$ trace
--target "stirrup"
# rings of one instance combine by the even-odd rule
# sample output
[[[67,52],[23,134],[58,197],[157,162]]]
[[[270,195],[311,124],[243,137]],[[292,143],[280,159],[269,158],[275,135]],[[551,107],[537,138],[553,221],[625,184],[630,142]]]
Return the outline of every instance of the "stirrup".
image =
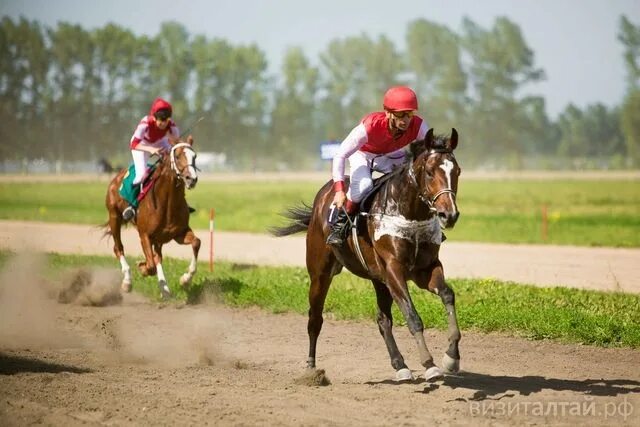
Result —
[[[131,206],[129,206],[123,211],[122,216],[125,221],[129,221],[133,219],[134,218],[136,214],[135,209]]]

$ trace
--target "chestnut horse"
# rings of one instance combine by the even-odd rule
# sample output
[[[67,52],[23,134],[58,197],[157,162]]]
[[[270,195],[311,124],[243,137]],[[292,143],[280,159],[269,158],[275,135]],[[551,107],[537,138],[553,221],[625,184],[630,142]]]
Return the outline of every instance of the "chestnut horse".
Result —
[[[354,245],[353,233],[340,248],[327,245],[325,241],[329,233],[328,215],[334,196],[331,181],[325,184],[317,194],[312,207],[304,206],[291,209],[285,215],[294,221],[290,225],[272,229],[273,234],[279,237],[306,230],[306,264],[310,278],[309,301],[310,305],[308,325],[309,347],[308,368],[315,368],[317,340],[323,323],[323,307],[333,276],[339,274],[343,266],[356,275],[372,281],[376,293],[378,306],[377,323],[388,350],[397,380],[413,380],[413,374],[408,368],[398,348],[392,332],[393,322],[391,308],[393,300],[398,305],[417,344],[426,379],[432,381],[443,376],[442,370],[436,366],[425,342],[423,323],[415,308],[408,290],[407,281],[412,280],[421,288],[432,292],[441,298],[448,316],[448,348],[443,356],[442,365],[446,372],[455,372],[459,370],[460,357],[458,344],[461,338],[456,316],[454,291],[445,282],[442,263],[439,259],[439,249],[443,238],[442,229],[454,227],[459,215],[456,200],[458,178],[461,171],[453,153],[458,143],[457,131],[453,128],[450,137],[434,135],[431,128],[424,139],[410,144],[410,161],[387,176],[383,185],[364,202],[368,212],[356,221],[358,232],[357,240],[359,247]]]
[[[197,182],[196,154],[192,146],[194,140],[190,135],[186,142],[180,141],[171,147],[171,151],[162,157],[159,164],[150,177],[155,181],[148,193],[140,202],[135,221],[145,259],[137,264],[142,276],[157,275],[159,291],[164,299],[171,295],[162,266],[162,246],[172,240],[180,244],[191,245],[193,253],[188,271],[180,277],[180,284],[184,287],[189,285],[197,269],[197,258],[201,242],[195,235],[189,225],[189,209],[185,196],[185,188],[190,189],[194,188]],[[109,184],[106,197],[106,205],[109,215],[105,234],[114,237],[114,255],[119,259],[123,275],[122,290],[129,293],[132,287],[130,269],[125,257],[121,238],[122,212],[129,204],[119,195],[119,189],[127,170],[123,170],[117,174]]]

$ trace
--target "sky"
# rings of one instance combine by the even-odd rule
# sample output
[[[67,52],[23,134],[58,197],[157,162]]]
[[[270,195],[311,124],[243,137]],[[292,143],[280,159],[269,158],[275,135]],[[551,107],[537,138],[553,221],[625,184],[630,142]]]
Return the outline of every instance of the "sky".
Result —
[[[287,47],[301,46],[314,63],[331,40],[364,34],[374,38],[384,35],[393,41],[399,50],[404,50],[406,29],[410,21],[424,19],[445,25],[455,32],[461,32],[464,17],[489,30],[498,16],[505,16],[519,26],[527,43],[534,53],[534,64],[545,71],[546,80],[525,87],[526,93],[545,96],[548,114],[554,118],[571,103],[581,108],[600,102],[610,107],[621,104],[626,91],[623,45],[617,40],[620,18],[623,14],[636,25],[640,25],[640,0],[408,0],[395,2],[387,0],[318,0],[311,2],[303,0],[243,0],[239,1],[201,0],[182,1],[174,0],[0,0],[0,15],[16,19],[22,16],[53,28],[59,22],[77,23],[88,29],[101,27],[110,22],[129,28],[138,35],[156,35],[163,21],[176,21],[184,25],[191,35],[200,34],[225,39],[234,45],[256,43],[266,54],[271,67],[269,72],[276,73]],[[428,102],[428,94],[419,94],[422,102]]]

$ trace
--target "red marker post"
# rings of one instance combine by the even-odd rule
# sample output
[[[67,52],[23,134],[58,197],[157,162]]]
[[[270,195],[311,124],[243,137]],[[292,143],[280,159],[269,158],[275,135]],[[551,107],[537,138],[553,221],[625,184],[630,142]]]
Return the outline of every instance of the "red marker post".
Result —
[[[210,234],[209,257],[209,271],[211,272],[213,271],[214,249],[214,226],[215,212],[214,208],[211,208],[210,211],[209,232]]]

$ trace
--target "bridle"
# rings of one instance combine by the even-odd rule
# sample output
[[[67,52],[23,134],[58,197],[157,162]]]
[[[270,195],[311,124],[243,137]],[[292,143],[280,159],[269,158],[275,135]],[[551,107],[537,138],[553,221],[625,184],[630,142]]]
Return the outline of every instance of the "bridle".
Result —
[[[435,204],[436,200],[442,195],[447,193],[451,194],[455,200],[456,193],[453,189],[449,188],[444,188],[440,190],[434,195],[431,198],[422,191],[421,192],[420,186],[417,180],[415,172],[413,168],[413,162],[410,162],[408,172],[408,174],[412,184],[414,185],[418,192],[418,196],[422,202],[426,204],[431,211],[436,211]],[[446,154],[450,154],[454,156],[452,151],[447,149],[441,148],[439,149],[430,149],[427,153],[423,153],[425,157],[429,157],[430,155],[442,153]]]
[[[172,146],[170,153],[171,169],[175,172],[178,179],[184,181],[185,179],[182,174],[185,168],[192,167],[197,170],[195,163],[195,152],[190,144],[185,142],[181,142]],[[191,150],[194,154],[193,158],[191,159],[191,163],[185,166],[181,169],[178,168],[176,160],[176,156],[175,152],[177,148],[182,148],[180,147]]]

